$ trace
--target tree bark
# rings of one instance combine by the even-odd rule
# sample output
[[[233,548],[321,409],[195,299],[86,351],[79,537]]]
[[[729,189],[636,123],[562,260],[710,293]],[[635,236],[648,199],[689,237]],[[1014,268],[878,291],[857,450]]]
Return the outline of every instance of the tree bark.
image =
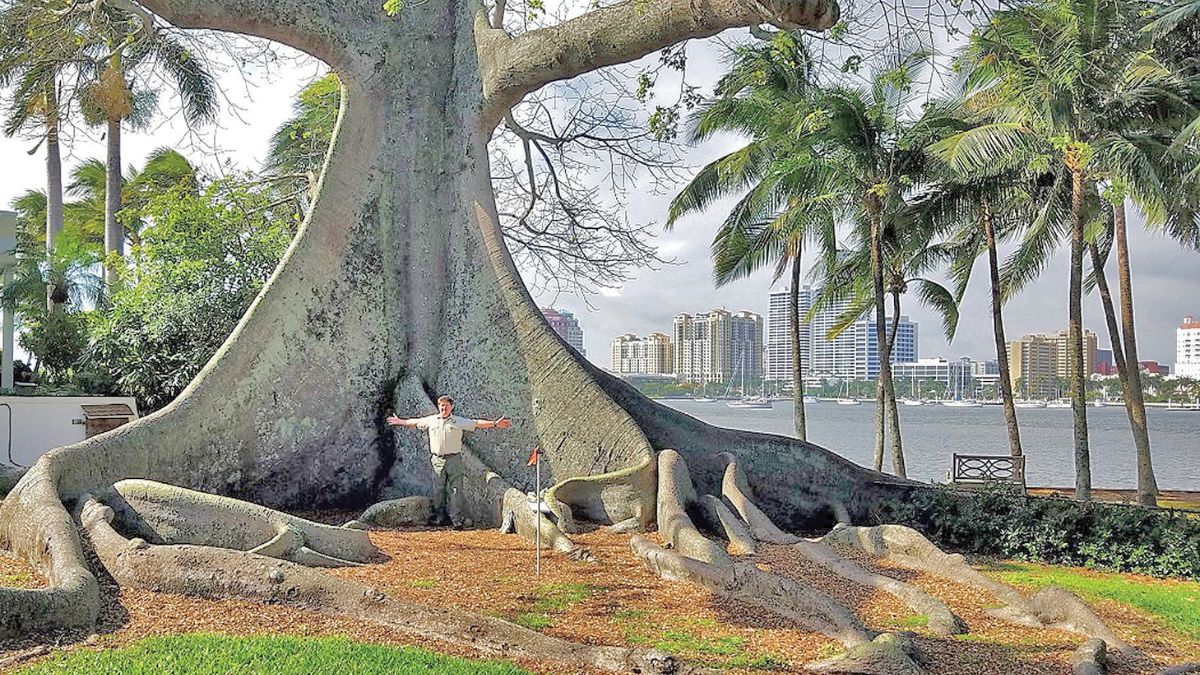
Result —
[[[1084,213],[1085,181],[1082,169],[1072,168],[1073,189],[1072,196],[1072,224],[1070,258],[1068,352],[1068,367],[1073,413],[1073,440],[1076,475],[1075,497],[1082,500],[1090,500],[1092,487],[1088,441],[1086,399],[1086,373],[1083,356],[1082,335],[1082,259],[1084,243]]]
[[[1152,506],[1157,504],[1158,488],[1152,465],[1151,450],[1136,340],[1129,254],[1127,238],[1125,206],[1123,202],[1113,205],[1120,299],[1124,352],[1127,368],[1125,379],[1127,383],[1126,407],[1131,424],[1137,456],[1138,498],[1139,503]]]
[[[110,118],[107,123],[107,152],[106,159],[104,228],[105,236],[104,247],[106,258],[113,255],[124,256],[124,229],[117,217],[121,207],[122,170],[121,163],[121,120],[117,118]],[[110,292],[118,277],[117,263],[106,260],[104,277],[106,286]]]
[[[802,368],[801,334],[798,302],[801,277],[801,250],[798,246],[792,261],[791,272],[791,284],[788,303],[790,348],[792,355],[792,375],[794,410],[794,422],[797,438],[803,441],[807,440],[804,400],[804,380]]]
[[[886,394],[888,402],[888,408],[891,431],[891,442],[893,469],[894,474],[900,477],[906,477],[906,469],[903,451],[899,417],[893,378],[891,376],[891,359],[900,319],[900,292],[893,290],[893,318],[891,334],[888,338],[886,355],[881,354],[880,366],[881,370],[886,369],[888,373]]]
[[[999,371],[1000,388],[1009,440],[1011,456],[1018,457],[1022,455],[1020,436],[1008,361],[1007,345],[1004,328],[1002,312],[1003,303],[996,240],[991,210],[985,199],[982,205],[982,223],[987,247],[993,328]]]
[[[870,241],[871,265],[875,302],[877,351],[879,356],[879,371],[877,377],[877,423],[876,446],[876,470],[881,470],[884,450],[884,429],[885,419],[889,419],[894,411],[894,391],[891,385],[890,352],[888,345],[882,254],[882,204],[876,195],[869,193],[866,197],[866,207],[870,221]],[[892,438],[894,470],[897,465],[897,456],[898,438]],[[898,436],[898,419],[892,426],[893,435]],[[899,468],[903,467],[902,449],[899,458]]]
[[[60,125],[56,88],[53,84],[47,88],[46,136],[47,208],[45,233],[46,239],[46,253],[48,257],[52,255],[56,244],[56,239],[63,227],[64,220],[61,152],[59,135]],[[54,299],[57,289],[51,284],[47,284],[47,310],[53,312],[56,304]]]

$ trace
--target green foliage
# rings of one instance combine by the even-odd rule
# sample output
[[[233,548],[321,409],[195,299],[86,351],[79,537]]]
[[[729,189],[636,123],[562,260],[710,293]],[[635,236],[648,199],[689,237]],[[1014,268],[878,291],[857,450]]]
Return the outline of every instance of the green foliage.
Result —
[[[540,630],[548,627],[552,625],[552,620],[548,614],[541,612],[525,612],[517,615],[513,618],[513,622],[519,625],[532,630]]]
[[[538,612],[550,612],[561,611],[586,600],[594,594],[598,589],[585,583],[558,583],[539,586],[533,590],[534,606]]]
[[[430,590],[437,587],[438,583],[436,579],[415,579],[410,582],[412,588],[423,590]]]
[[[1002,485],[969,494],[943,489],[917,490],[903,500],[889,503],[872,516],[876,523],[900,523],[916,528],[938,544],[954,551],[1158,576],[1200,579],[1200,520],[1173,512],[1134,506],[1026,496]]]
[[[151,198],[144,211],[154,224],[143,232],[142,243],[132,251],[139,265],[123,274],[106,311],[93,315],[88,359],[99,369],[116,375],[119,392],[136,397],[147,410],[158,409],[173,399],[200,370],[235,326],[278,263],[293,234],[291,219],[274,217],[267,191],[227,178],[196,194],[181,185]]]
[[[420,674],[434,672],[452,675],[519,675],[527,672],[508,663],[497,661],[476,661],[439,655],[420,648],[359,644],[340,637],[306,638],[279,636],[230,637],[210,634],[189,634],[178,636],[148,638],[123,649],[97,652],[88,650],[58,655],[38,664],[18,671],[23,675],[37,675],[68,672],[80,675],[118,673],[129,675],[216,675],[228,673],[274,675],[299,675],[313,673],[342,672],[362,675],[402,673]]]
[[[1200,583],[1183,581],[1169,582],[1134,579],[1116,574],[1084,573],[1073,570],[1026,563],[1004,563],[992,573],[1006,583],[1036,588],[1048,586],[1058,586],[1091,600],[1111,600],[1131,605],[1161,620],[1171,629],[1194,640],[1200,640]]]

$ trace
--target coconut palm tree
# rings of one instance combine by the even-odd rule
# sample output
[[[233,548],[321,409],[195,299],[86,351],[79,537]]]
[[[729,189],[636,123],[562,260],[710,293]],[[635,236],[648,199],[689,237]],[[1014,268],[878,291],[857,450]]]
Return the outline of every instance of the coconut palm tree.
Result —
[[[93,57],[89,82],[82,93],[81,107],[86,121],[94,125],[104,125],[106,130],[105,249],[107,256],[123,256],[125,233],[117,215],[122,205],[121,162],[121,137],[123,125],[127,124],[136,129],[147,125],[155,110],[157,91],[151,76],[162,76],[179,91],[184,119],[190,124],[202,124],[214,120],[218,108],[215,81],[201,59],[171,34],[157,30],[150,15],[102,3],[97,10],[89,15],[89,28],[93,37],[88,50]],[[113,283],[117,277],[111,259],[106,272],[106,283]]]
[[[1076,471],[1076,496],[1086,500],[1091,494],[1090,454],[1088,449],[1085,382],[1089,365],[1083,362],[1082,327],[1083,258],[1089,213],[1097,208],[1099,180],[1130,186],[1130,195],[1151,215],[1163,212],[1161,182],[1154,173],[1153,163],[1162,130],[1176,123],[1187,86],[1171,69],[1140,48],[1136,6],[1123,0],[1052,0],[996,14],[988,26],[974,34],[958,62],[967,79],[966,107],[987,120],[936,145],[931,150],[961,172],[974,175],[992,175],[1019,167],[1060,168],[1071,181],[1068,357],[1070,365]],[[1051,222],[1029,232],[1012,266],[1018,282],[1039,272],[1062,229]],[[1155,491],[1150,468],[1148,438],[1134,426],[1139,458],[1139,491],[1146,502]],[[1132,307],[1128,334],[1132,336]]]
[[[293,105],[293,114],[272,136],[265,169],[277,182],[284,194],[296,195],[300,214],[306,211],[313,195],[333,134],[341,98],[341,83],[335,73],[330,73],[305,87],[300,93]]]
[[[916,120],[909,115],[913,80],[926,61],[926,54],[914,51],[871,71],[865,84],[791,87],[749,85],[750,96],[718,98],[695,118],[695,138],[704,138],[719,130],[740,132],[754,139],[750,144],[710,165],[674,200],[671,220],[684,212],[706,208],[718,196],[751,190],[730,213],[723,228],[733,231],[761,220],[766,212],[794,213],[802,221],[846,222],[861,225],[853,230],[863,236],[863,250],[869,252],[881,364],[890,362],[885,312],[883,241],[891,214],[904,206],[904,193],[917,183],[928,161],[921,149],[939,134],[946,117],[938,108]],[[893,468],[899,476],[905,473],[898,414],[889,368],[881,368],[877,392],[876,455],[882,457],[885,437],[884,418],[891,424]],[[796,74],[779,73],[779,77],[803,78]],[[773,58],[769,49],[758,58]]]
[[[730,72],[719,81],[715,97],[692,118],[692,140],[698,142],[720,131],[740,131],[752,136],[750,144],[707,165],[672,201],[667,223],[669,229],[685,214],[703,210],[716,198],[749,189],[720,226],[712,245],[715,282],[719,287],[746,276],[773,262],[776,281],[790,270],[788,307],[795,431],[800,440],[807,440],[798,301],[805,240],[832,236],[834,229],[833,213],[794,193],[794,181],[805,172],[794,165],[807,150],[793,138],[794,114],[804,110],[814,84],[813,61],[803,41],[793,34],[780,33],[770,44],[741,47]]]

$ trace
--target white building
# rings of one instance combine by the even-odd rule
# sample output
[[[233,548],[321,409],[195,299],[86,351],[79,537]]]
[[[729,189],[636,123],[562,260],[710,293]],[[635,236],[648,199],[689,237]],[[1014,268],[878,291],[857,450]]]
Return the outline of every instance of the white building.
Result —
[[[617,337],[612,343],[612,372],[621,375],[638,374],[668,375],[674,372],[670,337],[662,333],[653,333],[645,337],[629,334]]]
[[[582,356],[586,356],[583,331],[573,313],[565,310],[559,310],[551,307],[541,309],[543,315],[553,330],[559,335]]]
[[[679,379],[690,382],[726,382],[744,377],[753,380],[763,376],[763,321],[760,315],[745,311],[734,314],[720,308],[704,314],[680,314],[675,317],[672,338],[674,372]]]
[[[790,382],[792,378],[791,324],[788,309],[790,290],[770,292],[768,311],[765,366],[765,379],[769,381]],[[812,291],[810,287],[804,286],[798,290],[798,311],[800,318],[800,344],[802,376],[807,377],[812,371],[811,365],[812,347],[812,332],[810,324],[803,320],[811,307],[812,299]]]
[[[1200,378],[1200,322],[1194,316],[1187,316],[1176,332],[1176,356],[1174,369],[1172,374],[1178,377]]]

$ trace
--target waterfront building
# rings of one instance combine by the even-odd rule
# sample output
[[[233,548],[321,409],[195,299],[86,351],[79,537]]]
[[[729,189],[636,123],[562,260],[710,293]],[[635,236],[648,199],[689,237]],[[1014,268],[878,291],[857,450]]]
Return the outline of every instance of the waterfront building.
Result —
[[[543,315],[553,330],[581,355],[586,357],[586,351],[584,347],[584,336],[583,331],[573,313],[565,310],[560,310],[550,307],[541,309]]]
[[[873,379],[878,376],[880,365],[880,358],[877,340],[876,322],[873,318],[857,321],[847,330],[854,334],[854,377],[858,379]],[[909,320],[906,315],[901,315],[896,327],[896,336],[893,342],[893,348],[889,359],[892,364],[917,362],[918,358],[918,324]],[[893,320],[889,316],[886,320],[886,328],[891,332]]]
[[[788,309],[790,289],[774,291],[769,294],[769,300],[766,333],[765,379],[770,381],[790,383],[792,379],[793,358],[791,343],[791,326]],[[800,345],[802,376],[807,377],[812,371],[812,326],[803,319],[811,308],[813,295],[810,287],[802,286],[798,292],[798,311],[800,318]]]
[[[671,338],[675,373],[679,379],[690,382],[715,383],[741,379],[754,380],[763,378],[764,321],[760,315],[746,311],[732,313],[723,309],[716,309],[706,313],[693,315],[684,313],[675,317]]]
[[[1068,330],[1052,334],[1036,334],[1026,335],[1009,345],[1009,368],[1013,386],[1018,395],[1025,398],[1054,398],[1060,396],[1068,385],[1070,372],[1070,362],[1068,348]],[[1087,371],[1085,375],[1094,373],[1097,360],[1096,334],[1085,330],[1083,335],[1084,351],[1084,361]]]
[[[1176,331],[1176,356],[1173,372],[1175,376],[1195,378],[1200,378],[1200,322],[1194,316],[1187,316]]]
[[[670,337],[662,333],[653,333],[648,336],[642,337],[631,334],[622,335],[612,341],[612,363],[611,372],[621,375],[634,374],[663,375],[673,374],[674,370],[672,355],[672,346]]]

